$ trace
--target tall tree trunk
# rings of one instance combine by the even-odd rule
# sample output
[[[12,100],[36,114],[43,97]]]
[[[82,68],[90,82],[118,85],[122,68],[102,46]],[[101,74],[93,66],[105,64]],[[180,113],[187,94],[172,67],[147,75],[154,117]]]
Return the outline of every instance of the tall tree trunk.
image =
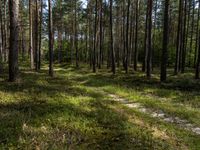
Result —
[[[36,4],[35,11],[35,70],[38,71],[39,69],[39,56],[38,41],[38,16],[39,18],[38,11],[38,0],[35,0],[35,6]]]
[[[34,69],[34,59],[33,44],[33,30],[32,17],[33,19],[32,14],[32,0],[29,0],[29,45],[30,59],[31,69]]]
[[[41,69],[41,55],[42,41],[42,30],[43,16],[43,0],[40,0],[41,7],[40,10],[40,27],[39,31],[40,29],[39,33],[40,31],[39,38],[39,61],[38,68]]]
[[[200,42],[199,42],[198,53],[197,62],[196,67],[196,71],[195,78],[198,79],[200,78]],[[199,32],[199,41],[200,41],[200,28],[198,32]],[[199,8],[198,8],[200,11],[200,0],[198,1],[199,3]],[[198,19],[198,21],[199,21],[199,20]]]
[[[198,9],[198,13],[197,22],[196,35],[195,48],[194,61],[194,69],[196,67],[197,57],[198,53],[197,55],[198,49],[199,36],[198,38],[199,34],[199,27],[200,13],[200,9]],[[200,3],[198,4],[199,6],[200,4]]]
[[[154,57],[155,53],[155,47],[156,49],[155,45],[156,47],[156,30],[157,18],[158,4],[158,0],[155,0],[154,15],[154,21],[153,25],[154,23],[153,28],[153,35],[152,39],[153,37],[152,44],[152,57]],[[152,60],[152,71],[154,67],[154,62],[156,61]]]
[[[123,17],[122,22],[123,26],[122,30],[123,28],[123,41],[122,39],[123,43],[123,66],[126,71],[126,5],[124,4],[126,4],[125,0],[123,0],[123,5],[122,3],[123,12],[122,10],[123,14]]]
[[[48,9],[49,13],[49,17],[48,15],[49,19],[48,17],[49,21],[49,74],[52,78],[54,76],[53,67],[53,28],[52,13],[52,4],[51,0],[48,0],[48,5],[49,9],[48,7],[49,11]]]
[[[186,52],[187,44],[187,0],[185,0],[184,11],[184,16],[183,29],[183,33],[182,42],[183,40],[182,45],[183,45],[182,48],[182,54],[181,69],[181,73],[184,73],[185,71]]]
[[[76,59],[76,67],[79,67],[78,54],[78,41],[77,28],[77,0],[75,0],[75,24],[74,22],[75,33],[74,38],[75,36],[75,45]]]
[[[102,40],[103,36],[103,25],[102,21],[104,20],[102,20],[103,14],[103,7],[102,9],[103,5],[103,1],[101,0],[100,0],[100,24],[99,22],[100,27],[99,25],[100,31],[99,46],[100,52],[99,67],[99,69],[101,69],[102,59],[103,55],[102,54],[102,50],[103,44]]]
[[[59,0],[59,17],[58,32],[58,63],[61,63],[62,59],[62,33],[63,35],[62,30],[62,0]]]
[[[168,28],[169,12],[169,0],[165,0],[164,18],[163,36],[163,43],[161,62],[161,76],[160,78],[161,82],[166,81],[167,75],[167,67],[168,51],[168,30],[169,32]]]
[[[195,7],[195,0],[192,0],[192,22],[191,27],[192,25],[191,29],[192,27],[191,31],[190,42],[189,55],[189,66],[191,66],[191,60],[192,62],[191,58],[192,52],[193,47],[192,49],[193,42],[193,38],[194,26],[194,21]]]
[[[7,28],[7,10],[6,3],[7,5],[7,0],[4,0],[4,44],[3,48],[4,52],[3,50],[4,56],[4,60],[6,63],[8,59],[7,55],[8,55],[7,43],[8,37],[7,39],[8,36],[7,31],[8,33]]]
[[[128,0],[127,9],[127,15],[126,30],[126,73],[128,73],[129,63],[128,64],[129,60],[129,24],[130,10],[130,0]]]
[[[3,60],[3,39],[4,41],[3,36],[3,24],[2,13],[2,9],[0,11],[0,36],[1,34],[0,43],[0,62],[4,61]],[[2,2],[0,0],[0,8],[2,8]]]
[[[183,1],[181,0],[179,0],[179,14],[178,25],[177,38],[176,53],[176,60],[175,64],[174,73],[175,75],[178,74],[179,70],[179,66],[180,58],[181,44],[182,46],[181,42],[182,36],[181,38],[182,32],[181,28],[182,24],[182,9]]]
[[[152,2],[153,4],[152,0],[148,0],[148,6],[149,4],[148,11],[148,26],[147,31],[148,47],[147,62],[147,71],[146,73],[148,78],[152,77],[151,76],[152,62],[152,33],[151,35],[152,31]]]
[[[112,18],[113,20],[112,15],[112,10],[113,4],[113,0],[110,0],[110,47],[112,62],[112,71],[114,75],[116,73],[115,62],[115,52],[113,46],[113,23]]]
[[[137,67],[138,55],[138,25],[139,11],[139,0],[136,0],[136,9],[135,16],[136,14],[136,18],[135,22],[136,20],[135,25],[135,46],[134,51],[135,49],[134,58],[134,70],[137,71]]]
[[[19,30],[18,21],[19,9],[18,11],[19,4],[19,0],[9,0],[9,4],[10,22],[10,40],[9,45],[10,43],[9,56],[9,81],[12,82],[16,81],[18,74],[18,46]]]
[[[143,61],[142,70],[144,73],[146,71],[147,61],[148,50],[147,49],[148,43],[147,39],[149,38],[147,38],[148,34],[148,13],[149,7],[148,9],[149,5],[147,3],[146,14],[145,29],[144,45],[144,57]]]
[[[94,31],[94,35],[93,40],[94,38],[93,45],[93,71],[95,74],[96,70],[96,39],[97,25],[97,9],[98,5],[97,7],[98,3],[97,0],[95,2],[95,16]]]

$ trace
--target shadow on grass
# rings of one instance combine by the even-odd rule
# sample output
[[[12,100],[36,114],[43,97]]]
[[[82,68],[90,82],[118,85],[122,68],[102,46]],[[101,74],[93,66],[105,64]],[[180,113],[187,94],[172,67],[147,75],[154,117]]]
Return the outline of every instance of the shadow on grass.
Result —
[[[146,132],[138,126],[133,124],[130,126],[128,119],[123,115],[118,113],[109,107],[109,101],[104,100],[104,96],[101,93],[88,91],[82,88],[74,87],[72,81],[67,80],[63,77],[50,78],[46,76],[45,72],[35,73],[29,72],[25,72],[20,75],[23,76],[23,80],[18,83],[8,83],[4,81],[1,81],[0,86],[0,91],[11,93],[21,92],[26,93],[26,101],[4,102],[0,103],[0,147],[5,148],[12,148],[19,147],[17,148],[35,149],[38,147],[42,149],[62,149],[66,148],[93,149],[125,149],[136,148],[140,149],[149,148],[153,148],[155,145],[154,141],[150,132]],[[60,93],[65,93],[67,96],[74,97],[82,96],[87,96],[93,99],[84,105],[84,101],[76,105],[67,98],[63,98],[62,101],[56,101]],[[47,94],[47,97],[40,97],[39,93]],[[54,98],[54,100],[49,100],[49,98]]]
[[[81,76],[75,77],[72,79],[78,82],[82,82],[84,86],[92,87],[101,88],[108,86],[113,87],[120,87],[128,89],[132,89],[145,94],[143,95],[152,95],[152,97],[157,96],[155,99],[158,97],[165,98],[169,98],[175,102],[185,103],[189,104],[193,107],[200,107],[200,102],[196,99],[199,99],[200,95],[200,81],[193,79],[191,74],[189,73],[177,76],[173,76],[169,77],[168,81],[164,83],[160,83],[159,79],[154,76],[153,75],[152,79],[147,79],[143,73],[139,72],[132,74],[119,73],[115,75],[112,75],[112,73],[107,73],[104,71],[100,72],[96,74],[89,73],[85,73],[87,69],[81,69],[77,70],[73,69],[75,70],[70,70],[77,74],[84,74]]]
[[[83,76],[77,80],[87,80],[86,84],[84,85],[88,86],[101,87],[106,86],[111,84],[123,86],[128,87],[126,88],[140,89],[144,88],[144,87],[157,89],[158,88],[170,90],[179,90],[184,92],[185,91],[200,91],[200,82],[196,81],[198,80],[186,79],[171,79],[170,81],[161,84],[158,79],[152,78],[153,79],[148,79],[144,76],[130,75],[114,75],[116,76],[109,74],[99,74],[95,75],[90,75],[86,77]]]

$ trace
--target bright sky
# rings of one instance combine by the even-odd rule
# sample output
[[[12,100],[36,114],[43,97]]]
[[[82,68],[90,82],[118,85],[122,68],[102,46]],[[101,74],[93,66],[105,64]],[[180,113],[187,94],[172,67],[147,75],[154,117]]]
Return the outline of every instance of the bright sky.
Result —
[[[81,0],[83,3],[83,8],[86,8],[87,6],[87,1],[85,0]]]
[[[87,7],[87,0],[79,0],[83,2],[83,6],[82,4],[83,8],[85,8]],[[46,0],[46,4],[48,5],[48,1]]]

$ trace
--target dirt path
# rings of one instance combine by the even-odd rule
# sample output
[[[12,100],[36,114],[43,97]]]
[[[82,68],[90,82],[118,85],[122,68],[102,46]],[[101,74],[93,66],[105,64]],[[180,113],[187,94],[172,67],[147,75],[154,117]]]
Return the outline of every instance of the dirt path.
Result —
[[[128,100],[124,98],[119,97],[118,95],[112,94],[108,94],[110,98],[114,101],[118,102],[130,108],[134,108],[138,110],[140,112],[150,115],[151,117],[160,119],[166,122],[175,124],[180,127],[184,129],[192,132],[198,135],[200,135],[200,127],[198,127],[191,123],[187,120],[182,119],[178,117],[170,116],[162,111],[163,110],[157,111],[153,110],[149,108],[144,107],[142,104],[138,103],[131,102]]]

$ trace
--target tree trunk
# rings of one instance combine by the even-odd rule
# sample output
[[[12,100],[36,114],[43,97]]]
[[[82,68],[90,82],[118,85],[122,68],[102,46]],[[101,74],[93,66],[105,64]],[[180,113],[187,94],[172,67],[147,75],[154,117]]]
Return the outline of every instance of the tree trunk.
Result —
[[[48,17],[49,21],[49,74],[52,78],[54,76],[53,67],[53,28],[52,13],[52,4],[51,0],[48,0],[48,5],[49,9],[48,7],[49,11],[48,9],[49,13],[49,17],[48,15],[49,19]]]
[[[194,61],[194,69],[196,67],[197,57],[198,53],[197,55],[198,49],[199,36],[198,38],[199,34],[199,25],[200,13],[200,9],[198,9],[198,13],[197,22],[196,35],[195,48]],[[199,6],[200,4],[200,3],[198,4]]]
[[[59,17],[58,32],[58,63],[61,63],[62,59],[62,33],[63,35],[62,30],[62,0],[59,0]]]
[[[18,74],[18,43],[19,33],[18,18],[18,14],[19,0],[9,0],[9,4],[10,22],[10,39],[9,60],[9,81],[12,82],[16,81]]]
[[[113,4],[113,0],[110,0],[110,47],[112,62],[112,71],[114,75],[116,73],[115,62],[115,52],[113,46],[113,23],[112,18],[113,20],[112,15],[112,10]]]
[[[183,45],[182,48],[182,54],[181,69],[181,73],[184,73],[185,71],[186,52],[187,44],[187,0],[185,0],[185,1],[184,5],[185,3],[184,10],[184,15],[183,30],[182,45]]]
[[[151,76],[152,62],[152,33],[151,35],[152,31],[152,2],[153,4],[152,0],[148,0],[148,6],[149,4],[148,11],[148,26],[147,31],[148,47],[147,62],[147,71],[146,73],[148,78],[152,77]]]
[[[179,0],[179,14],[178,25],[177,38],[176,53],[176,59],[174,71],[174,74],[177,75],[179,71],[180,54],[181,48],[181,44],[182,46],[181,42],[182,36],[181,38],[182,32],[181,28],[182,24],[182,9],[183,1],[181,0]]]
[[[7,0],[4,0],[4,41],[3,52],[4,56],[4,60],[6,63],[8,59],[7,54],[8,56],[7,46],[7,42],[8,38],[6,37],[8,37],[7,30],[7,7],[6,9]]]
[[[35,70],[38,71],[39,69],[39,56],[38,41],[38,16],[39,18],[38,11],[38,0],[35,0],[36,7],[35,10]]]
[[[127,15],[126,30],[126,58],[125,56],[126,60],[126,73],[128,73],[129,63],[128,64],[129,60],[129,23],[130,9],[130,0],[128,0],[127,9]]]
[[[164,18],[163,36],[163,47],[162,51],[161,64],[161,76],[160,78],[161,82],[166,81],[167,75],[167,63],[168,55],[167,57],[168,53],[168,30],[169,32],[168,28],[169,12],[169,0],[165,0]]]
[[[40,14],[40,27],[39,31],[40,29],[39,33],[40,31],[39,38],[39,60],[38,69],[41,69],[41,55],[42,41],[42,30],[43,16],[43,0],[39,0],[41,1],[40,5],[41,3]]]
[[[191,27],[192,25],[191,29],[192,27],[191,31],[190,42],[189,55],[189,59],[188,57],[189,61],[189,66],[191,66],[191,62],[192,62],[191,58],[192,52],[193,38],[194,26],[194,21],[195,7],[195,2],[196,1],[192,0],[192,22]]]
[[[3,23],[2,14],[2,10],[0,10],[0,36],[1,34],[0,43],[0,62],[4,61],[3,60],[3,39],[4,41],[3,36]],[[0,8],[2,8],[2,3],[0,0]]]
[[[74,25],[75,31],[74,35],[75,33],[74,38],[75,36],[75,40],[74,43],[75,41],[75,45],[76,59],[76,67],[79,67],[78,54],[78,41],[77,28],[77,0],[75,0],[75,19],[74,17],[75,21]]]
[[[135,11],[136,15],[135,13],[136,17],[136,18],[135,22],[136,20],[135,25],[135,45],[134,52],[135,50],[134,57],[134,70],[137,71],[137,67],[138,55],[138,21],[139,15],[138,17],[139,13],[139,0],[136,0],[136,13]]]
[[[32,0],[29,0],[29,46],[30,58],[30,62],[31,66],[30,66],[32,70],[34,67],[34,59],[33,44],[33,32],[32,17],[33,19],[32,14]]]
[[[146,16],[145,27],[145,31],[144,46],[144,57],[143,61],[142,70],[144,73],[146,71],[147,61],[147,57],[148,53],[147,49],[148,43],[147,38],[148,40],[147,36],[148,32],[148,11],[149,7],[148,9],[149,5],[147,3]]]
[[[98,4],[97,0],[95,2],[95,16],[94,31],[94,35],[93,39],[94,37],[93,48],[93,71],[95,74],[96,70],[96,39],[97,25],[97,6],[98,8],[97,4]]]
[[[103,13],[102,15],[103,11],[103,7],[102,9],[103,5],[103,1],[101,0],[100,1],[100,27],[99,25],[100,31],[99,46],[100,52],[99,67],[99,69],[101,69],[102,59],[103,55],[102,57],[102,53],[103,41],[102,43],[103,35],[103,26],[102,22],[103,20],[102,19],[103,15],[102,17]]]

